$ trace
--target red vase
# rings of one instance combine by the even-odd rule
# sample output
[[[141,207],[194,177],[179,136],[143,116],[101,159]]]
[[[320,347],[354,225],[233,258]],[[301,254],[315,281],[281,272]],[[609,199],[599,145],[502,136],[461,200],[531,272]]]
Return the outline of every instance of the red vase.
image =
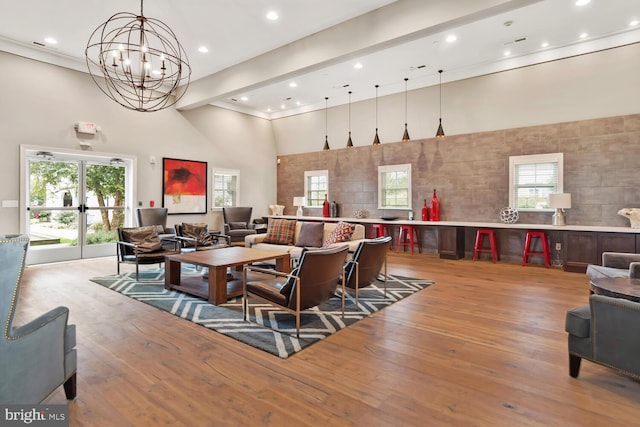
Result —
[[[330,215],[330,205],[327,198],[327,196],[325,193],[325,198],[323,204],[323,217],[328,218]]]
[[[422,213],[421,217],[422,221],[427,221],[429,220],[428,215],[428,210],[427,203],[426,199],[424,199],[424,203],[422,209]]]
[[[440,203],[437,197],[436,190],[435,188],[433,191],[433,197],[431,203],[431,220],[434,221],[439,221],[440,219]]]

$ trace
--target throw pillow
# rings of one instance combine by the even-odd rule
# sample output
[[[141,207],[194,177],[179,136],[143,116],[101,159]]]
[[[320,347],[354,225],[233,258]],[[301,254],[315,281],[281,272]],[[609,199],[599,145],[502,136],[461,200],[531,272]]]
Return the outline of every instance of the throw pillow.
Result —
[[[321,247],[323,243],[323,239],[324,223],[320,222],[304,222],[301,226],[300,232],[297,240],[294,246],[303,247]]]
[[[245,222],[230,222],[229,224],[229,228],[232,230],[239,229],[247,229],[247,223]]]
[[[352,235],[355,229],[355,225],[348,223],[340,221],[336,226],[330,233],[327,238],[323,246],[327,247],[333,244],[343,242],[350,241]]]
[[[263,242],[265,243],[282,244],[289,245],[293,244],[295,232],[296,222],[295,220],[278,219],[271,219],[268,224],[267,232]]]
[[[183,223],[182,225],[184,237],[192,238],[196,240],[198,246],[204,246],[211,245],[214,239],[209,233],[207,224],[203,223]],[[193,242],[187,241],[186,244],[188,246],[194,246]]]

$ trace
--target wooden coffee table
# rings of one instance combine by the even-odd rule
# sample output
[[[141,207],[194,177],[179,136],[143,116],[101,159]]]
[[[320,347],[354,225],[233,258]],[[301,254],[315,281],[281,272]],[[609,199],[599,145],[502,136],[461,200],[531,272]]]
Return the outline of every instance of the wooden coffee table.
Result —
[[[234,246],[211,250],[165,256],[165,288],[169,290],[175,289],[189,294],[205,298],[212,304],[218,305],[226,302],[228,298],[242,294],[242,267],[247,264],[275,259],[277,271],[290,273],[290,254],[284,253]],[[199,277],[181,277],[181,263],[198,265],[209,269],[208,282]],[[227,281],[227,271],[228,267],[235,267],[232,280]]]
[[[615,278],[602,278],[592,279],[590,282],[591,291],[596,294],[618,298],[622,298],[637,302],[640,302],[640,279],[635,279],[624,277],[617,277]]]

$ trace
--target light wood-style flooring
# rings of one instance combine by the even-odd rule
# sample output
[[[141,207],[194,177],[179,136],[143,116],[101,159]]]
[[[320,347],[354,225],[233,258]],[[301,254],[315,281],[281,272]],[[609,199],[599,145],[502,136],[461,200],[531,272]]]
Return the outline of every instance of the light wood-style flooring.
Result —
[[[389,256],[391,273],[436,280],[436,284],[284,360],[278,358],[89,282],[90,277],[116,273],[115,258],[107,258],[27,267],[16,320],[24,322],[58,305],[69,306],[71,322],[77,324],[78,396],[70,405],[71,426],[395,426],[628,426],[640,424],[640,382],[584,360],[579,379],[569,378],[565,323],[566,310],[588,303],[588,282],[585,275],[535,266],[464,260],[441,260],[434,255],[394,255]],[[62,387],[45,401],[50,404],[66,402]]]

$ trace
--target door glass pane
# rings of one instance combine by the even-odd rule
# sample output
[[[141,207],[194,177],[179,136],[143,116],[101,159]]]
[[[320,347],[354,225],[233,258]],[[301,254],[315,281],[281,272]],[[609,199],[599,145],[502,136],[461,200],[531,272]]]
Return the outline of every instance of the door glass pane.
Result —
[[[86,204],[87,208],[86,223],[86,243],[90,245],[115,242],[117,228],[124,225],[125,185],[125,167],[121,165],[88,164],[86,168]]]
[[[30,246],[36,250],[40,247],[52,248],[54,244],[58,247],[78,246],[78,216],[79,212],[76,210],[58,210],[34,208],[30,210],[30,223],[29,228]]]

